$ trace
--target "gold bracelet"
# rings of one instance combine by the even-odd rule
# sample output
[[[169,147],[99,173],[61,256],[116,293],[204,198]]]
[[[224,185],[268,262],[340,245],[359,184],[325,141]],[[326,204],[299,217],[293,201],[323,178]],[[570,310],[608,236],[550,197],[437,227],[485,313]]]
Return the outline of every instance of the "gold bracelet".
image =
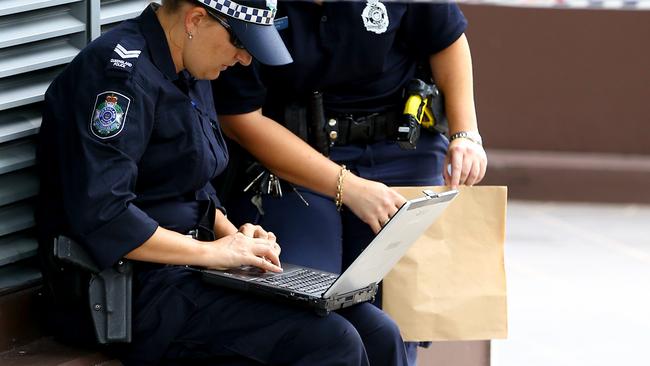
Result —
[[[346,171],[347,172],[348,171],[345,165],[341,165],[341,169],[338,176],[337,187],[337,189],[335,199],[335,203],[337,210],[337,211],[341,211],[343,204],[343,183]]]

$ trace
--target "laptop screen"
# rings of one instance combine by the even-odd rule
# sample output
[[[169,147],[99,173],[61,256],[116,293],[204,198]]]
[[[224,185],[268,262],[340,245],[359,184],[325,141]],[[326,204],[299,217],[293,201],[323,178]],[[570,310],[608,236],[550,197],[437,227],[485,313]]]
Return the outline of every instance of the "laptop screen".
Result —
[[[451,190],[442,193],[407,201],[382,229],[368,246],[325,293],[325,297],[347,293],[367,286],[373,283],[378,283],[402,257],[410,247],[434,222],[457,194],[457,190]]]

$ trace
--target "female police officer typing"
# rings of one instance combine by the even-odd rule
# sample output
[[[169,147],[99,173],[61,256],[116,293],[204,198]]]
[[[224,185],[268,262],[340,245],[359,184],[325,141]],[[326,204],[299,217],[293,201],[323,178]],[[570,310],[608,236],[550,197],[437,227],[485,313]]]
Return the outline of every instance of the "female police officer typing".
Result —
[[[404,365],[405,353],[397,326],[383,313],[367,303],[322,318],[309,311],[273,303],[202,283],[199,277],[184,265],[224,268],[252,265],[271,271],[281,271],[278,246],[273,234],[251,224],[236,229],[222,212],[210,182],[227,165],[228,155],[216,118],[209,79],[215,79],[225,69],[238,63],[248,66],[252,55],[265,64],[286,64],[292,60],[273,26],[274,7],[257,4],[242,5],[228,0],[162,0],[162,7],[152,3],[138,18],[123,23],[86,47],[54,81],[46,93],[38,156],[42,190],[38,212],[39,241],[44,248],[60,233],[79,241],[101,269],[108,268],[124,257],[134,261],[133,341],[118,350],[125,365],[187,364],[252,365],[369,365]],[[75,286],[58,267],[45,268],[46,280],[55,293],[49,307],[56,332],[65,338],[78,337],[90,307],[71,303],[64,288]]]
[[[466,21],[456,4],[414,2],[405,3],[368,0],[350,2],[280,1],[275,24],[295,60],[293,64],[277,67],[257,65],[245,69],[237,67],[227,71],[220,79],[214,82],[216,107],[225,132],[279,177],[298,184],[297,190],[274,179],[257,179],[230,213],[233,221],[256,222],[275,232],[283,243],[283,257],[286,261],[337,272],[348,266],[405,200],[382,183],[398,186],[475,184],[484,177],[487,161],[478,132],[472,89],[472,69],[468,44],[464,34]],[[444,95],[451,143],[439,133],[423,129],[414,149],[403,149],[396,140],[404,108],[404,89],[420,73],[433,78]],[[289,132],[301,137],[333,161],[328,161]],[[257,171],[237,189],[246,187]],[[339,211],[343,204],[351,210]]]

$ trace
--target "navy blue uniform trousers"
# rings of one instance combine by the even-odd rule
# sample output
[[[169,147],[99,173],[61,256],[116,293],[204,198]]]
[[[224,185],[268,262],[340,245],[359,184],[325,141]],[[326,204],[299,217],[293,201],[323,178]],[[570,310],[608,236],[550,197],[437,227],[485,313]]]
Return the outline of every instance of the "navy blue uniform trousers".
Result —
[[[378,365],[392,366],[407,365],[406,353],[396,324],[378,309],[369,304],[362,304],[321,317],[311,310],[276,302],[203,283],[198,274],[183,267],[169,266],[140,272],[136,277],[133,328],[133,342],[116,350],[125,366],[138,365],[325,365],[329,366]]]
[[[375,236],[370,227],[348,210],[337,211],[332,199],[303,188],[296,188],[310,205],[306,206],[292,190],[284,189],[285,194],[280,198],[264,195],[263,200],[264,215],[260,215],[256,207],[251,204],[249,195],[244,195],[229,207],[229,219],[238,225],[248,222],[256,223],[275,233],[282,248],[281,260],[289,263],[293,263],[337,273],[348,267],[370,242]],[[384,183],[390,186],[419,186],[444,184],[442,171],[449,141],[442,135],[423,131],[416,150],[402,150],[395,142],[387,141],[366,145],[334,146],[330,152],[330,159],[340,164],[345,164],[347,168],[362,177]],[[410,364],[415,365],[417,343],[407,342]],[[381,307],[381,295],[374,301],[377,306]],[[343,197],[344,203],[346,193],[344,188]]]

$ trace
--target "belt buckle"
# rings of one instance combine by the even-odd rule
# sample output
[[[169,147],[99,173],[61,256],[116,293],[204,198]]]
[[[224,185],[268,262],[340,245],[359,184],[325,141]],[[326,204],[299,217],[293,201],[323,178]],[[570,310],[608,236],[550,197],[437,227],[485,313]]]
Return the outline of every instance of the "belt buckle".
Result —
[[[341,116],[340,115],[339,119],[344,120],[348,123],[351,124],[353,124],[357,122],[352,114],[345,114]]]
[[[367,143],[372,141],[374,129],[371,120],[368,116],[363,116],[356,118],[352,115],[346,115],[345,117],[349,124],[349,136],[348,141],[354,143]]]

